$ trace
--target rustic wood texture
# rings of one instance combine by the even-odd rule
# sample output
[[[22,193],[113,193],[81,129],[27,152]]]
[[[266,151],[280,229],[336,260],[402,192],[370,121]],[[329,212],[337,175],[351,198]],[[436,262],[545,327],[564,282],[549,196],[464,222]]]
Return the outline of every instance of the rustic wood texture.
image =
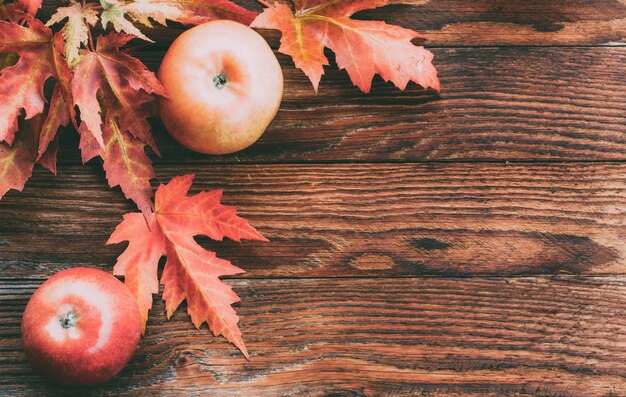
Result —
[[[404,93],[378,79],[370,95],[364,95],[350,83],[346,72],[328,68],[317,96],[306,77],[284,56],[279,56],[284,70],[286,93],[277,117],[258,143],[247,150],[228,156],[203,156],[185,149],[173,141],[157,121],[155,127],[163,163],[255,162],[351,161],[504,160],[574,160],[595,159],[626,160],[626,47],[610,48],[523,48],[435,49],[443,90],[440,97],[413,84]],[[75,132],[68,132],[61,157],[63,163],[81,163],[77,151],[78,141]],[[158,70],[162,52],[147,52],[139,55],[154,70]]]
[[[281,396],[448,395],[452,393],[491,393],[499,395],[555,395],[614,396],[625,395],[626,313],[623,303],[626,286],[624,278],[567,278],[472,279],[378,279],[240,280],[231,282],[244,301],[238,307],[252,360],[248,362],[227,342],[206,336],[207,330],[195,331],[182,307],[169,322],[163,320],[164,305],[157,303],[136,358],[115,381],[91,391],[93,395],[130,395],[202,396],[206,395]],[[38,283],[31,280],[2,280],[0,300],[0,353],[1,387],[11,391],[11,396],[30,396],[67,395],[67,390],[53,387],[33,375],[19,346],[20,324],[15,312],[21,312]],[[85,390],[77,390],[76,395],[88,395]]]
[[[231,165],[186,167],[183,171],[197,173],[192,193],[204,189],[225,189],[224,202],[234,206],[273,242],[202,242],[249,272],[241,277],[255,278],[292,277],[386,277],[428,275],[461,276],[573,273],[578,274],[625,274],[626,267],[626,164],[441,164]],[[45,171],[38,172],[25,193],[10,193],[0,204],[0,271],[25,278],[31,273],[50,275],[63,268],[90,265],[108,269],[126,245],[106,246],[106,241],[125,212],[136,211],[130,203],[120,200],[121,192],[109,189],[98,167],[73,166],[62,169],[58,178],[53,178]],[[182,171],[178,166],[158,166],[157,173],[163,183]]]
[[[248,362],[231,344],[193,328],[183,303],[170,322],[165,319],[164,306],[157,296],[140,349],[127,368],[111,382],[91,389],[66,390],[42,380],[29,368],[20,345],[20,318],[28,299],[40,283],[60,269],[82,265],[110,270],[125,245],[103,245],[125,212],[136,210],[117,189],[110,190],[97,161],[81,167],[75,135],[69,130],[63,136],[59,175],[55,179],[39,168],[23,193],[11,192],[0,203],[0,396],[201,396],[212,395],[265,396],[626,396],[626,82],[626,2],[622,0],[507,1],[413,0],[414,5],[396,5],[357,14],[356,18],[379,19],[421,31],[434,54],[444,89],[440,95],[412,85],[403,93],[376,78],[371,95],[362,95],[334,65],[327,68],[318,95],[289,58],[277,53],[286,78],[285,100],[274,123],[256,146],[235,155],[211,157],[192,153],[175,144],[156,120],[155,131],[164,157],[155,160],[160,183],[182,173],[197,173],[194,190],[225,189],[224,199],[270,238],[271,243],[200,242],[249,272],[227,281],[243,299],[236,307],[252,360]],[[136,53],[154,71],[165,50],[184,28],[175,24],[146,31],[158,44],[145,46]],[[263,30],[272,48],[278,49],[279,34]],[[43,18],[50,16],[56,2],[44,1]],[[251,0],[237,2],[259,11],[262,6]]]

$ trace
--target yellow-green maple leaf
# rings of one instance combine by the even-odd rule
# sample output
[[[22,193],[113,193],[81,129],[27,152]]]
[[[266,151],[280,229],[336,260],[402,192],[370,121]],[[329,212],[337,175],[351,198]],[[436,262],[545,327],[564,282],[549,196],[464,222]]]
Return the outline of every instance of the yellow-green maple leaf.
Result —
[[[112,2],[100,1],[104,8],[104,9],[101,15],[101,20],[103,28],[106,29],[108,24],[111,23],[115,31],[119,33],[122,32],[129,34],[144,40],[151,42],[154,42],[143,34],[138,28],[133,25],[133,23],[125,18],[126,12],[123,5],[116,1]]]
[[[97,11],[93,9],[92,5],[88,3],[84,6],[76,2],[72,2],[70,6],[59,8],[46,24],[48,26],[55,24],[67,18],[67,21],[62,32],[65,42],[65,57],[70,65],[74,65],[79,60],[79,53],[81,46],[87,45],[89,38],[89,25],[93,26],[97,23],[98,19]]]
[[[155,2],[151,0],[136,0],[136,1],[124,4],[120,6],[132,19],[148,27],[152,27],[150,20],[151,19],[162,25],[166,25],[166,20],[171,20],[175,21],[182,17],[183,11],[179,8],[171,4],[160,2]]]
[[[168,20],[186,24],[196,25],[215,19],[227,19],[246,24],[250,24],[257,14],[238,5],[229,0],[120,0],[100,0],[107,13],[113,13],[106,18],[115,18],[122,28],[129,21],[124,18],[126,14],[134,21],[149,27],[153,26],[151,20],[165,26]],[[136,34],[130,32],[126,30],[127,33]]]

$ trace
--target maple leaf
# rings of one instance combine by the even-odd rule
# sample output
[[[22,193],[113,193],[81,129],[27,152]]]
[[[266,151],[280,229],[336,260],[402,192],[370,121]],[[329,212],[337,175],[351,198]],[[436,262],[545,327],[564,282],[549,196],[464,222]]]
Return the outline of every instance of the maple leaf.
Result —
[[[116,119],[107,119],[108,123],[104,127],[105,150],[100,152],[103,162],[103,167],[106,172],[107,179],[111,187],[120,186],[126,197],[135,201],[139,209],[146,214],[153,208],[151,199],[153,191],[149,181],[156,176],[149,158],[145,152],[143,143],[122,130]]]
[[[4,0],[0,0],[0,20],[3,20],[13,22],[20,22],[23,18],[22,19],[23,14],[27,14],[31,16],[34,16],[41,6],[43,1],[39,0],[20,0],[6,4]]]
[[[152,189],[149,182],[155,175],[149,159],[144,152],[144,146],[150,147],[155,153],[159,154],[147,118],[152,115],[153,110],[150,106],[155,94],[166,96],[164,89],[154,74],[140,61],[124,52],[119,48],[132,39],[130,35],[112,33],[98,38],[96,51],[82,50],[80,59],[74,71],[73,90],[74,100],[81,112],[81,123],[79,130],[81,137],[81,148],[85,162],[98,155],[102,157],[110,186],[120,186],[126,197],[136,202],[140,210],[148,215],[152,207]]]
[[[275,29],[282,31],[280,52],[292,57],[296,66],[308,76],[317,92],[321,77],[324,73],[324,66],[329,64],[323,49],[328,46],[335,54],[338,67],[347,71],[352,82],[367,94],[370,90],[373,77],[378,74],[386,81],[390,81],[403,91],[411,80],[426,88],[431,87],[439,91],[440,86],[436,70],[432,64],[433,54],[422,47],[413,45],[410,40],[423,36],[411,30],[377,21],[363,21],[349,18],[355,13],[362,10],[376,8],[389,4],[390,0],[295,0],[296,12],[292,11],[290,7],[282,3],[271,4],[255,19],[251,27]]]
[[[157,273],[159,260],[165,253],[165,239],[153,217],[149,228],[144,217],[138,213],[129,213],[124,215],[124,221],[119,225],[111,236],[107,244],[119,243],[123,241],[129,241],[128,248],[119,256],[113,271],[115,275],[124,276],[124,282],[133,293],[137,301],[142,320],[142,333],[144,334],[149,311],[152,306],[152,295],[158,293],[158,277]]]
[[[20,18],[28,22],[29,28],[13,23],[0,22],[0,51],[11,51],[0,57],[0,86],[3,90],[15,94],[3,96],[0,100],[0,132],[6,142],[0,144],[0,172],[3,176],[0,180],[0,198],[10,189],[22,190],[27,180],[31,175],[35,162],[39,163],[56,174],[56,156],[58,145],[57,133],[60,127],[69,124],[70,119],[74,114],[65,98],[71,95],[68,85],[72,75],[60,52],[63,39],[59,34],[53,37],[50,30],[28,15],[21,14]],[[53,94],[44,119],[46,108],[43,87],[48,77],[54,77],[57,81],[53,87]],[[21,109],[26,109],[26,121],[23,129],[16,137]]]
[[[137,299],[144,324],[144,329],[152,303],[152,294],[158,292],[157,268],[160,259],[164,254],[167,258],[160,282],[164,285],[163,298],[165,302],[168,319],[185,299],[193,323],[198,329],[205,321],[215,336],[222,335],[241,350],[245,356],[249,357],[237,324],[239,319],[231,305],[240,300],[229,286],[220,280],[221,276],[240,274],[243,270],[220,258],[214,253],[203,248],[194,240],[194,236],[203,235],[221,241],[225,236],[238,242],[243,239],[268,241],[236,213],[235,208],[220,204],[222,191],[210,191],[187,196],[195,175],[186,175],[173,178],[169,184],[159,186],[155,196],[155,211],[147,221],[138,213],[126,214],[123,221],[110,237],[108,244],[129,241],[127,249],[120,255],[114,269],[114,274],[125,277],[125,282]]]
[[[10,147],[7,143],[0,143],[0,199],[11,189],[22,191],[27,181],[31,176],[37,157],[37,139],[42,120],[41,114],[31,119],[24,122],[23,129]]]
[[[106,29],[108,24],[111,23],[115,31],[119,33],[122,32],[126,33],[150,42],[154,42],[146,36],[128,20],[125,17],[125,11],[122,6],[117,6],[118,2],[110,1],[108,2],[100,1],[104,8],[104,10],[101,15],[101,20],[103,28]]]
[[[34,16],[39,9],[41,8],[42,4],[42,0],[18,0],[17,3],[29,14]]]
[[[0,142],[4,141],[11,145],[18,128],[18,116],[23,108],[27,119],[31,118],[44,111],[45,101],[43,90],[45,81],[56,74],[52,57],[52,32],[36,19],[28,18],[29,27],[10,22],[0,21],[0,53],[15,53],[18,57],[17,63],[0,71],[0,86],[3,92],[12,94],[0,96]]]
[[[98,20],[98,16],[97,11],[93,8],[93,4],[88,3],[84,6],[77,2],[73,1],[70,6],[58,8],[56,13],[52,15],[46,26],[51,26],[67,18],[67,22],[64,27],[62,33],[65,40],[65,56],[68,62],[72,65],[77,62],[79,55],[79,51],[82,45],[87,45],[89,38],[89,26],[94,26]]]
[[[63,36],[58,33],[54,35],[53,43],[52,60],[55,66],[57,73],[56,77],[57,81],[54,87],[51,99],[47,111],[47,115],[40,132],[39,138],[37,162],[56,176],[56,165],[59,140],[58,133],[61,127],[69,125],[70,121],[76,127],[76,116],[71,89],[72,74],[65,59],[63,59],[62,52],[64,47]]]
[[[20,16],[18,11],[22,11],[17,3],[13,3],[7,4],[3,4],[0,1],[0,20],[12,22],[17,22]]]
[[[176,21],[183,17],[183,10],[173,4],[174,2],[170,1],[166,2],[164,1],[160,2],[153,0],[136,0],[138,1],[126,2],[113,1],[114,4],[119,4],[119,8],[129,15],[133,20],[146,26],[152,27],[151,20],[165,26],[168,20]]]
[[[46,118],[41,128],[37,148],[37,155],[36,160],[43,166],[56,175],[56,156],[58,149],[58,132],[61,127],[69,124],[71,115],[68,109],[69,108],[63,96],[63,90],[61,85],[57,84],[54,89]]]
[[[37,163],[55,175],[57,174],[57,157],[59,146],[59,140],[58,135],[48,146],[42,155],[38,157]]]
[[[22,110],[25,109],[25,118],[29,119],[44,112],[46,100],[43,91],[45,82],[51,77],[55,78],[66,98],[66,103],[71,103],[69,85],[71,77],[71,72],[60,54],[60,47],[62,47],[62,38],[56,34],[53,38],[52,32],[39,21],[22,13],[22,18],[28,22],[28,28],[12,22],[0,21],[0,53],[14,54],[0,63],[10,62],[8,67],[4,68],[0,71],[0,86],[3,91],[13,95],[3,95],[0,99],[0,142],[5,141],[9,146],[13,143],[18,127],[18,118]],[[69,115],[74,116],[73,109]]]
[[[167,20],[175,21],[180,23],[197,25],[211,20],[220,19],[228,19],[249,25],[254,20],[258,13],[246,9],[228,0],[146,0],[124,1],[116,0],[112,3],[120,4],[120,8],[124,10],[132,19],[147,26],[151,27],[150,18],[160,24],[165,25]]]

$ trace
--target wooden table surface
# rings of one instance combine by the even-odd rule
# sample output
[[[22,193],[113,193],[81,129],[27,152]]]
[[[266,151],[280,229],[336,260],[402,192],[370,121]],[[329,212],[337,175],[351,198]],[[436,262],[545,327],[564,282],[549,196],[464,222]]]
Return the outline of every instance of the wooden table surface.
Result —
[[[441,96],[412,84],[404,93],[376,78],[371,95],[362,95],[345,74],[329,66],[317,96],[305,76],[283,55],[277,54],[285,72],[285,99],[273,125],[253,148],[232,156],[210,157],[191,153],[173,142],[157,122],[155,127],[163,157],[156,160],[157,184],[181,173],[197,173],[194,190],[225,189],[224,202],[237,207],[272,243],[202,243],[249,272],[228,281],[243,300],[236,308],[241,317],[240,326],[252,357],[249,362],[229,343],[191,325],[184,304],[168,322],[158,297],[136,356],[118,378],[98,388],[78,390],[75,395],[184,396],[234,395],[255,396],[543,395],[548,396],[626,396],[626,4],[625,0],[495,1],[432,0],[420,7],[396,5],[358,15],[414,28],[427,36],[444,87]],[[124,213],[136,210],[118,189],[108,189],[100,164],[81,165],[74,132],[64,133],[58,177],[38,169],[22,195],[12,191],[0,203],[0,396],[64,396],[70,393],[43,381],[31,371],[20,345],[20,318],[29,297],[46,278],[62,269],[85,265],[110,271],[124,247],[104,245]],[[183,29],[175,27],[147,32],[157,43],[136,53],[155,71],[168,45]],[[263,30],[274,50],[278,47],[279,34]],[[42,15],[50,15],[54,2],[46,2]],[[253,0],[239,3],[259,10]]]

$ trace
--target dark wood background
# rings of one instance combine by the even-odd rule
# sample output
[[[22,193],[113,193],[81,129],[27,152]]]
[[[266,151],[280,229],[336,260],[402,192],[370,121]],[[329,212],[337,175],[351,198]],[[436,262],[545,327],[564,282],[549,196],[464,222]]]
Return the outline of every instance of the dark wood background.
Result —
[[[249,272],[228,281],[243,300],[237,307],[251,362],[224,340],[194,329],[183,305],[169,322],[158,297],[136,356],[117,378],[100,388],[77,390],[75,395],[254,396],[308,395],[319,396],[477,395],[626,396],[626,31],[625,0],[502,1],[418,0],[421,6],[395,5],[358,15],[414,28],[426,35],[443,83],[441,96],[412,85],[403,93],[377,78],[371,95],[362,95],[336,67],[328,67],[318,95],[289,58],[277,53],[284,70],[286,89],[283,105],[270,129],[254,147],[233,156],[210,157],[191,153],[172,141],[157,122],[155,126],[163,157],[156,160],[157,184],[181,173],[196,173],[195,190],[225,188],[225,199],[272,241],[268,243],[203,243]],[[23,194],[9,193],[0,203],[0,394],[12,396],[65,396],[68,391],[47,384],[31,371],[20,346],[20,317],[30,295],[50,274],[73,266],[92,266],[109,271],[124,247],[104,244],[124,213],[135,210],[118,189],[109,190],[99,164],[80,165],[74,132],[64,135],[58,176],[54,178],[39,168]],[[175,27],[147,32],[158,42],[136,53],[155,71],[168,45],[183,29]],[[278,33],[263,31],[273,48],[278,48]],[[50,0],[41,14],[47,18],[55,4]],[[254,1],[239,2],[260,10]]]

